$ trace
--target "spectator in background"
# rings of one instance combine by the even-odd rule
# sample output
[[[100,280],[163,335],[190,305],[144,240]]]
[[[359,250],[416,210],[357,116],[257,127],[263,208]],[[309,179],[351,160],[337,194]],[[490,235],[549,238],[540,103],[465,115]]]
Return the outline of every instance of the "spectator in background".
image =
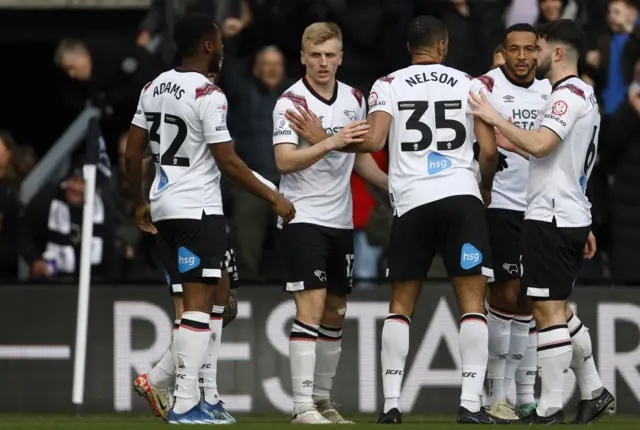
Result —
[[[249,168],[257,172],[277,186],[280,180],[273,153],[272,138],[273,127],[272,112],[278,98],[291,84],[284,76],[285,65],[283,55],[278,48],[271,46],[263,47],[256,56],[250,77],[245,73],[237,57],[237,38],[248,23],[235,18],[229,18],[222,24],[222,32],[225,38],[224,45],[225,50],[224,63],[220,73],[219,82],[229,101],[229,108],[228,126],[235,143],[235,150]],[[276,227],[276,218],[269,204],[240,187],[234,186],[233,191],[232,223],[231,234],[236,254],[239,271],[244,279],[253,280],[261,280],[260,268],[265,240]]]
[[[559,19],[567,19],[576,20],[579,10],[579,4],[574,0],[538,0],[539,12],[537,20],[537,24],[544,24],[555,21]]]
[[[627,92],[627,87],[631,80],[634,60],[640,51],[640,28],[638,24],[638,5],[636,0],[610,0],[607,21],[609,28],[607,32],[600,35],[597,40],[597,48],[589,51],[586,56],[586,60],[591,69],[587,73],[594,81],[599,90],[599,94],[604,106],[603,130],[607,128],[608,117],[614,114],[618,108],[625,100]]]
[[[112,170],[113,183],[115,192],[113,197],[115,202],[114,208],[116,241],[115,245],[116,255],[118,259],[118,272],[125,278],[130,279],[138,277],[151,277],[159,271],[159,264],[155,249],[155,240],[153,236],[142,232],[135,222],[134,211],[135,211],[126,177],[125,155],[128,132],[124,132],[119,139],[119,161],[117,167]],[[155,176],[155,168],[150,156],[143,159],[143,170],[145,178],[145,195],[148,195]]]
[[[19,188],[21,183],[35,164],[35,157],[31,148],[18,146],[12,136],[4,130],[0,130],[0,279],[11,279],[17,277],[18,257],[18,231],[20,223],[20,211]]]
[[[367,184],[357,172],[353,170],[350,181],[353,203],[354,243],[354,279],[356,288],[365,288],[377,285],[379,278],[379,267],[380,259],[383,250],[381,246],[376,246],[371,244],[366,232],[372,212],[376,206],[376,202],[370,193]],[[388,154],[386,149],[371,154],[380,168],[386,173],[388,172]]]
[[[46,278],[72,276],[76,278],[79,272],[84,193],[84,182],[81,163],[76,163],[66,180],[59,184],[44,188],[34,197],[25,210],[19,228],[19,246],[21,254],[30,267],[32,278]],[[93,235],[91,250],[92,273],[107,279],[113,274],[114,242],[114,226],[112,209],[108,199],[103,198],[97,191],[95,198]]]
[[[176,22],[183,16],[190,13],[202,13],[211,16],[213,22],[219,23],[230,16],[240,16],[244,1],[240,0],[152,0],[150,7],[139,27],[139,31],[136,41],[137,45],[153,53],[160,52],[165,62],[172,65],[176,51],[172,31],[167,24],[167,2],[171,1],[173,8],[174,22]]]
[[[74,90],[79,90],[79,94],[74,91],[64,91],[64,95],[71,104],[80,110],[89,102],[104,113],[101,126],[108,145],[111,160],[115,160],[117,155],[117,141],[119,137],[116,133],[129,126],[132,114],[135,110],[140,92],[144,85],[160,73],[161,66],[147,51],[135,45],[122,47],[112,45],[108,46],[71,39],[64,39],[59,44],[54,57],[55,63],[73,80],[79,84]]]
[[[640,264],[640,205],[640,141],[640,57],[635,60],[633,83],[629,86],[626,99],[612,118],[610,132],[607,136],[607,145],[604,149],[602,162],[612,164],[614,181],[612,189],[612,235],[611,270],[614,281],[618,283],[640,283],[640,273],[637,268]]]

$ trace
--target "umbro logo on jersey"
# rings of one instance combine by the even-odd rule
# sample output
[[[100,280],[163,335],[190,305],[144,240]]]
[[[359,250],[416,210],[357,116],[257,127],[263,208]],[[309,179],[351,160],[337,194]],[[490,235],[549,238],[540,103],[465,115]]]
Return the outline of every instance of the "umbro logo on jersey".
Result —
[[[178,269],[180,273],[184,273],[197,267],[200,265],[200,258],[184,247],[180,247],[178,250]]]
[[[462,246],[461,253],[460,264],[463,270],[467,270],[471,269],[477,266],[482,263],[483,259],[483,254],[475,247],[471,243],[466,243]]]
[[[428,157],[427,162],[427,170],[429,175],[433,175],[443,171],[451,167],[452,163],[450,159],[436,152],[431,152]]]
[[[513,103],[514,101],[514,96],[509,95],[505,95],[504,97],[503,95],[503,100],[507,103]]]

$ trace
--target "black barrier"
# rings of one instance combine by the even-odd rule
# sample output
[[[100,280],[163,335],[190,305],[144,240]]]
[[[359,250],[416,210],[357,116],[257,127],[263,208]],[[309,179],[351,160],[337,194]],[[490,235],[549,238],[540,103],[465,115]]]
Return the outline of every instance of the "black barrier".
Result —
[[[0,338],[0,376],[2,383],[0,412],[55,412],[72,410],[71,398],[77,291],[70,286],[3,287],[0,307],[4,322]],[[85,404],[84,409],[91,412],[146,411],[146,405],[132,393],[131,384],[136,375],[148,371],[169,346],[173,320],[173,307],[164,287],[152,288],[99,286],[91,290]],[[289,367],[287,358],[289,328],[294,315],[292,299],[277,286],[242,287],[239,291],[239,316],[224,332],[222,358],[218,373],[222,397],[232,411],[262,412],[291,411]],[[458,315],[451,289],[443,284],[425,286],[411,329],[411,348],[405,373],[402,400],[404,410],[419,413],[454,413],[458,406],[460,379],[458,345]],[[640,296],[635,289],[612,288],[583,288],[574,293],[576,312],[591,331],[595,357],[605,385],[617,396],[618,413],[637,413],[640,405]],[[348,412],[376,412],[382,401],[379,352],[379,343],[383,320],[387,313],[389,292],[386,286],[377,290],[357,291],[351,296],[344,328],[343,353],[333,392],[334,398]],[[565,386],[565,396],[569,404],[575,404],[580,397],[573,375],[569,373]]]

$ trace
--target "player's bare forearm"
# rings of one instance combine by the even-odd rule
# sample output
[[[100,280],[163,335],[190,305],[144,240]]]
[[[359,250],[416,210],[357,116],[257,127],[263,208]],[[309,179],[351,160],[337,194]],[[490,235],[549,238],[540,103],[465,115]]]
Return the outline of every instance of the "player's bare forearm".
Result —
[[[321,159],[335,147],[335,139],[330,137],[315,145],[310,146],[306,148],[298,148],[297,145],[286,143],[279,144],[274,147],[275,160],[279,173],[284,174],[294,173],[305,169],[311,166]]]
[[[220,168],[227,174],[239,185],[243,187],[253,194],[262,199],[271,203],[275,203],[279,196],[275,191],[261,181],[236,154],[232,142],[214,144],[210,146],[212,154]]]
[[[139,206],[145,202],[143,191],[143,154],[148,145],[148,131],[134,125],[130,125],[125,154],[126,178],[128,182],[132,200],[135,206]]]
[[[361,154],[356,155],[354,166],[354,169],[364,180],[378,188],[388,192],[388,175],[381,170],[373,158],[370,154]]]
[[[494,177],[496,172],[499,159],[497,151],[494,153],[488,153],[485,151],[481,150],[479,154],[479,158],[478,160],[480,173],[481,173],[481,188],[488,191],[492,189]]]
[[[530,130],[523,130],[507,120],[502,118],[496,122],[496,126],[509,142],[527,154],[533,155],[537,157],[542,157],[548,154],[546,146],[541,134],[540,131]]]

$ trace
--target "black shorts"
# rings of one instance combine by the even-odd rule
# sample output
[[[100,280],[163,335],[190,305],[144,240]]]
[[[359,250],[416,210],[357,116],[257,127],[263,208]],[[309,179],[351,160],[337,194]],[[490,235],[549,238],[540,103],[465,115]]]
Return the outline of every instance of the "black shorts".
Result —
[[[476,197],[469,195],[459,195],[446,198],[417,207],[399,217],[394,217],[388,253],[388,265],[387,276],[390,281],[420,281],[425,280],[435,254],[439,249],[449,277],[467,276],[481,274],[492,278],[491,252],[483,203]]]
[[[278,245],[284,265],[285,290],[291,292],[323,288],[327,288],[328,292],[337,295],[345,295],[351,292],[353,280],[354,256],[353,230],[332,228],[306,223],[292,223],[284,226],[279,233]]]
[[[178,279],[179,275],[177,270],[177,266],[168,247],[162,239],[158,237],[157,244],[159,251],[161,262],[165,272],[166,280],[169,290],[171,296],[178,295],[182,295],[183,291],[182,284],[178,283],[173,283],[173,279]],[[228,247],[225,256],[224,266],[227,271],[229,280],[229,285],[230,289],[237,289],[240,285],[240,281],[233,247]]]
[[[494,271],[494,280],[498,282],[507,280],[520,278],[520,258],[521,254],[520,243],[520,237],[524,221],[524,212],[504,209],[488,209],[486,213],[488,230],[491,243],[492,256],[492,260]]]
[[[171,219],[158,221],[154,224],[158,231],[159,241],[164,242],[165,250],[159,253],[164,256],[163,261],[168,280],[174,291],[175,286],[190,282],[216,285],[221,277],[227,248],[227,236],[224,218],[218,215],[203,215],[201,219]]]
[[[565,300],[571,295],[574,283],[583,260],[583,251],[591,227],[558,228],[554,218],[554,222],[547,222],[525,219],[521,238],[522,242],[522,271],[521,286],[527,289],[527,295],[533,300]]]

